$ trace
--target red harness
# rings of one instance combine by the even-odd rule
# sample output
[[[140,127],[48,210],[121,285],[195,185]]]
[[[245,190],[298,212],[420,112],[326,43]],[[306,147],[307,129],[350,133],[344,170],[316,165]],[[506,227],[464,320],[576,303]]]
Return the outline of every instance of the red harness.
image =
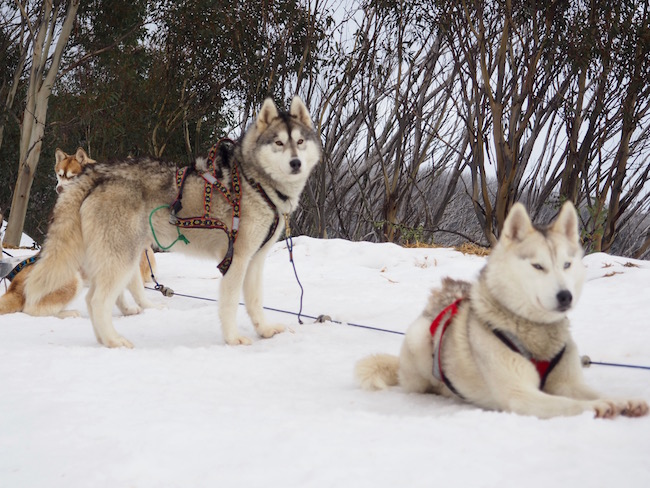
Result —
[[[462,398],[463,397],[455,388],[449,379],[445,376],[442,368],[441,355],[441,351],[444,333],[458,311],[458,307],[462,299],[458,299],[442,310],[432,322],[430,326],[430,334],[433,339],[444,317],[449,313],[449,316],[443,325],[440,334],[437,347],[433,355],[434,362],[433,367],[433,376],[437,379],[443,381],[444,383],[453,393]]]
[[[433,339],[441,323],[448,313],[449,316],[442,326],[436,350],[434,350],[434,355],[433,376],[437,379],[443,381],[445,384],[453,393],[462,398],[449,379],[445,376],[442,368],[441,351],[444,334],[451,323],[454,317],[458,312],[458,308],[462,299],[458,299],[441,311],[432,322],[430,326],[430,334]],[[520,354],[530,361],[535,367],[540,377],[540,383],[539,388],[542,389],[548,376],[561,359],[565,351],[566,345],[561,349],[559,353],[550,360],[539,360],[533,357],[531,353],[520,343],[516,336],[495,328],[491,327],[494,334],[511,350]]]

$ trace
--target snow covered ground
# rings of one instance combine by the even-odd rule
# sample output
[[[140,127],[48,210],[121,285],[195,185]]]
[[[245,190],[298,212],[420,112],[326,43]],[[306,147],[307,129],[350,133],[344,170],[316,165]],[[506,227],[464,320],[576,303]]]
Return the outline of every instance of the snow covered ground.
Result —
[[[488,411],[437,396],[406,394],[397,388],[382,392],[360,391],[353,378],[354,362],[370,353],[399,351],[402,336],[343,324],[306,322],[301,326],[293,315],[268,311],[270,317],[289,326],[288,331],[271,339],[257,339],[243,307],[239,311],[239,328],[254,339],[253,345],[233,347],[223,345],[215,302],[177,296],[166,298],[152,290],[151,298],[166,305],[164,310],[147,310],[139,316],[121,317],[115,309],[114,324],[137,348],[110,350],[96,344],[82,295],[71,304],[83,314],[77,319],[38,318],[17,314],[0,316],[0,486],[5,487],[420,487],[561,487],[650,487],[650,418],[597,420],[590,415],[546,420]],[[429,289],[447,275],[471,280],[485,262],[483,258],[463,255],[451,249],[404,249],[394,245],[300,238],[295,239],[294,258],[305,291],[304,312],[315,317],[324,313],[339,321],[401,331],[420,313]],[[589,273],[581,301],[571,316],[573,333],[582,353],[595,360],[650,365],[650,263],[595,253],[585,258]],[[215,299],[220,279],[215,263],[193,260],[179,254],[157,254],[159,281],[183,294]],[[283,241],[270,253],[265,272],[265,305],[296,312],[300,295]],[[594,366],[584,372],[592,387],[612,395],[650,399],[650,371]],[[9,251],[22,257],[30,251]]]

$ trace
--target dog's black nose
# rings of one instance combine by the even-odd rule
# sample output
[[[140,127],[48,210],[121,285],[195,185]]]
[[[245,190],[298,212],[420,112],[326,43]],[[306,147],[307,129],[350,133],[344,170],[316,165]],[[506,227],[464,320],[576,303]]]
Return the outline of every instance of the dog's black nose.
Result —
[[[299,170],[301,167],[301,160],[296,158],[290,161],[290,166],[294,172]]]
[[[563,311],[568,309],[571,305],[572,301],[572,295],[570,291],[566,290],[562,290],[557,293],[556,297],[558,302],[558,308]]]

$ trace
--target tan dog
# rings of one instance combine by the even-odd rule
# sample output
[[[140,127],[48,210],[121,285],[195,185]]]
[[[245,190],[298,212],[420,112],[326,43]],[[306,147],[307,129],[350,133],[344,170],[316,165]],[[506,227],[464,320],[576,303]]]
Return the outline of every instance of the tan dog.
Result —
[[[62,193],[66,185],[68,184],[82,172],[84,167],[88,164],[93,164],[97,162],[90,158],[82,148],[78,148],[74,155],[69,155],[57,148],[55,152],[55,163],[54,170],[57,180],[56,190],[58,194]]]
[[[41,316],[53,315],[60,318],[75,317],[79,316],[79,312],[75,310],[65,310],[66,305],[75,298],[81,287],[81,279],[78,275],[44,297],[28,312],[32,315]],[[54,171],[57,178],[56,192],[60,195],[65,189],[83,170],[86,165],[97,163],[82,148],[78,148],[74,155],[69,155],[57,147],[55,154],[55,162]],[[0,297],[0,314],[14,313],[24,311],[25,299],[24,284],[33,267],[29,265],[19,271],[12,280],[7,292]],[[149,248],[143,252],[140,262],[140,273],[144,282],[151,281],[151,275],[156,269],[156,263],[153,251]],[[128,306],[124,298],[121,294],[116,303],[124,315],[136,314],[140,309]]]
[[[53,292],[42,298],[34,309],[31,315],[43,316],[52,315],[60,318],[73,317],[79,316],[79,312],[75,310],[65,310],[65,306],[76,296],[81,286],[81,280],[78,278],[68,282]],[[33,266],[27,266],[20,271],[13,279],[6,293],[0,297],[0,314],[19,312],[23,311],[25,301],[24,282],[31,272]]]

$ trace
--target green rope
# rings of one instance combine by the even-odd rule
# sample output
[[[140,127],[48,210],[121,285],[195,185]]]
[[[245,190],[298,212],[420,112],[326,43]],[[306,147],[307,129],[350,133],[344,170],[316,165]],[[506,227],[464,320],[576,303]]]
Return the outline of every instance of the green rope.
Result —
[[[165,247],[161,245],[157,238],[152,222],[152,218],[154,213],[161,209],[165,208],[169,208],[169,205],[162,205],[152,210],[149,217],[149,222],[153,237],[157,246],[162,250],[168,250],[172,247],[178,242],[181,241],[185,243],[186,245],[189,244],[189,240],[181,233],[179,228],[176,227],[178,235],[177,239],[170,244],[169,246]]]

